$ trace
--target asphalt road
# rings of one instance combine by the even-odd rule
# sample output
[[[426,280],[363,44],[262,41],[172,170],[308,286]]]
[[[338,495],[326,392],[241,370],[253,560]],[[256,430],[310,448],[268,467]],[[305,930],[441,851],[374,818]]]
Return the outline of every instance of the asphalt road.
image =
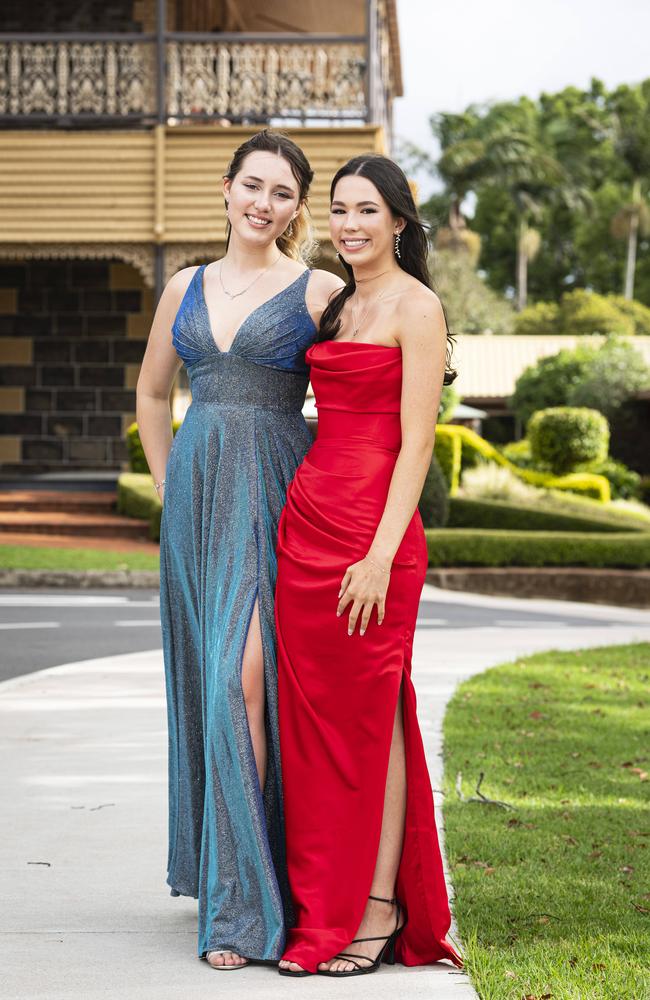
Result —
[[[61,664],[125,653],[157,649],[161,647],[158,593],[146,590],[86,591],[56,590],[29,591],[0,591],[0,681]],[[588,629],[621,623],[615,609],[599,609],[598,617],[593,617],[586,606],[584,616],[572,606],[571,614],[565,614],[560,603],[548,613],[531,609],[494,607],[476,602],[466,603],[460,594],[457,602],[447,591],[444,601],[426,599],[421,602],[418,623],[420,629],[473,629],[490,627],[508,630],[535,628],[547,629],[552,633],[570,628],[584,629],[588,645]],[[549,646],[553,646],[553,638],[549,635]]]

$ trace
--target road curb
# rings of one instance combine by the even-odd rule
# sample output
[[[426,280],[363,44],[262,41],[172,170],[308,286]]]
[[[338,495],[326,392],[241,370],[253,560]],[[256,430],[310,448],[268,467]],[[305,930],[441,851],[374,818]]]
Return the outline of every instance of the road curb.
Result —
[[[650,608],[650,570],[604,569],[566,567],[455,567],[430,569],[427,573],[427,582],[440,588],[496,596],[512,596],[520,598],[546,598],[645,609]]]
[[[562,567],[489,567],[454,567],[429,569],[426,579],[428,583],[445,590],[466,592],[487,595],[574,601],[644,609],[650,608],[650,570],[623,570]],[[0,588],[62,588],[79,589],[126,588],[159,589],[159,575],[157,571],[141,571],[119,570],[111,571],[23,570],[0,569]]]
[[[159,585],[159,573],[155,571],[132,571],[126,570],[104,571],[35,570],[20,570],[0,569],[0,588],[72,588],[77,589],[122,588],[140,588],[157,589]]]

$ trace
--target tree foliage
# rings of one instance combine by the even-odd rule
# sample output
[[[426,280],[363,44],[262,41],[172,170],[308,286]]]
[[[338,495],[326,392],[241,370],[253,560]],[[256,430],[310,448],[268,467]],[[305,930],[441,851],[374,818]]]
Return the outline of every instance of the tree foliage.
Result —
[[[528,98],[482,106],[472,105],[459,114],[435,114],[430,123],[442,151],[437,164],[421,153],[419,165],[428,164],[445,185],[438,203],[449,226],[467,224],[482,237],[479,267],[494,290],[514,296],[516,291],[522,305],[528,293],[531,299],[557,300],[571,288],[592,288],[601,293],[624,294],[650,306],[650,80],[609,90],[595,78],[586,89],[569,86],[556,93],[544,93],[535,101]],[[539,234],[539,247],[534,256],[527,251],[531,227]],[[472,194],[473,216],[463,219],[461,212],[466,212]]]
[[[624,403],[641,390],[650,387],[650,369],[632,343],[611,336],[599,347],[580,345],[574,349],[565,349],[552,356],[540,359],[536,364],[525,369],[517,381],[510,404],[523,426],[527,423],[535,411],[556,406],[587,406],[596,409],[611,420],[620,410]]]

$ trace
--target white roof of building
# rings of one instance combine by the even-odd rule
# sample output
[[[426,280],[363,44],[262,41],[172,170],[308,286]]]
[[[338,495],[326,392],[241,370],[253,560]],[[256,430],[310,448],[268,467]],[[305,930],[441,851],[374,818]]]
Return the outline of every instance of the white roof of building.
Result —
[[[516,380],[526,367],[533,364],[542,357],[554,355],[564,348],[572,348],[580,344],[590,344],[596,346],[605,340],[603,336],[575,336],[483,335],[458,335],[455,339],[452,365],[459,373],[454,384],[462,397],[499,398],[510,396],[514,390]],[[633,336],[625,339],[632,343],[650,366],[650,336]]]

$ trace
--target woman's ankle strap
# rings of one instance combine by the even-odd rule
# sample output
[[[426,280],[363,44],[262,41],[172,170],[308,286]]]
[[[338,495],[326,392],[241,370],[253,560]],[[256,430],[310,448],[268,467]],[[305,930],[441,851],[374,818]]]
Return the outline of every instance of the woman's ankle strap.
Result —
[[[393,905],[397,903],[397,898],[388,898],[380,897],[370,894],[368,898],[373,900],[380,901]]]

